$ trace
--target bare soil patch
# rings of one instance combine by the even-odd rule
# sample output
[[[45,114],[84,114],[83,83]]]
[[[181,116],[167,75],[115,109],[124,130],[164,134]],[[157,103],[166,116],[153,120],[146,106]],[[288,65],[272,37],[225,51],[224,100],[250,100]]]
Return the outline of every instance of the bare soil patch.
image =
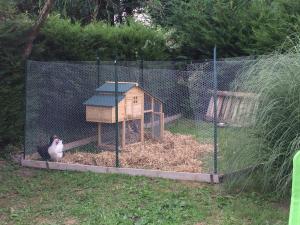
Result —
[[[73,218],[66,218],[64,222],[65,225],[74,225],[79,224],[77,220]]]

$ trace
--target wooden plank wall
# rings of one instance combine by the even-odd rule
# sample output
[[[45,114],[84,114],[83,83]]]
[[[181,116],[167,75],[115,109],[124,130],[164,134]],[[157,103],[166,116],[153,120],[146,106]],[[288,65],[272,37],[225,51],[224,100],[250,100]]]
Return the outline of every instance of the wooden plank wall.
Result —
[[[252,93],[235,92],[225,91],[217,91],[217,112],[218,122],[223,122],[233,126],[245,126],[250,125],[253,121],[253,115],[257,109],[257,95]],[[214,106],[213,95],[210,100],[206,115],[206,119],[210,121],[214,119]]]

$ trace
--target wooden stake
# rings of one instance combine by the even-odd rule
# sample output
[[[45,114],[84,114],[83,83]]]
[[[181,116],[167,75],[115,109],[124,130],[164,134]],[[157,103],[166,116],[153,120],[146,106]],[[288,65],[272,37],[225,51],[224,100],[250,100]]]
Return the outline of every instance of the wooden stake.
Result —
[[[121,145],[122,149],[124,149],[126,144],[126,123],[125,119],[122,123],[122,136]]]
[[[164,119],[163,106],[161,102],[160,107],[160,114],[161,112],[160,117],[160,138],[163,139],[164,131]]]

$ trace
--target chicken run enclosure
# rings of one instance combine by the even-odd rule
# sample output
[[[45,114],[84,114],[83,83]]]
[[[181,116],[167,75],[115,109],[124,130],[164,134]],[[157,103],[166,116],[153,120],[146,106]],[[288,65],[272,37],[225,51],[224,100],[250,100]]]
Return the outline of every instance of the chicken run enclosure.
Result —
[[[84,62],[52,62],[28,61],[26,69],[26,121],[23,165],[44,168],[79,170],[89,170],[99,172],[118,172],[138,175],[155,176],[212,182],[219,182],[219,175],[236,170],[226,163],[226,153],[233,146],[238,149],[237,135],[250,128],[257,105],[257,95],[242,90],[239,86],[239,74],[255,61],[251,59],[238,59],[232,58],[215,61],[194,62],[190,61],[118,61]],[[63,141],[63,157],[56,161],[44,161],[37,151],[42,146],[49,146],[49,138],[55,134]]]

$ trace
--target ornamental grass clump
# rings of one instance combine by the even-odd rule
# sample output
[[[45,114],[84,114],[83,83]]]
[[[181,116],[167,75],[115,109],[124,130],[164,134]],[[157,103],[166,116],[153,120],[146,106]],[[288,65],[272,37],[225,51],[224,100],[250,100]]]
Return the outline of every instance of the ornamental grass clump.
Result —
[[[252,158],[251,164],[257,167],[255,172],[251,173],[252,181],[261,184],[264,190],[272,190],[282,196],[290,191],[292,168],[292,160],[294,155],[300,148],[300,45],[288,53],[284,54],[274,54],[260,59],[242,74],[242,90],[258,94],[258,107],[255,113],[255,121],[250,136],[255,140],[250,150],[244,151],[241,150],[238,157],[235,156],[235,162],[238,163],[239,159],[246,158]],[[239,146],[244,147],[243,138]],[[247,139],[245,144],[249,145]],[[260,178],[260,182],[256,181]]]

